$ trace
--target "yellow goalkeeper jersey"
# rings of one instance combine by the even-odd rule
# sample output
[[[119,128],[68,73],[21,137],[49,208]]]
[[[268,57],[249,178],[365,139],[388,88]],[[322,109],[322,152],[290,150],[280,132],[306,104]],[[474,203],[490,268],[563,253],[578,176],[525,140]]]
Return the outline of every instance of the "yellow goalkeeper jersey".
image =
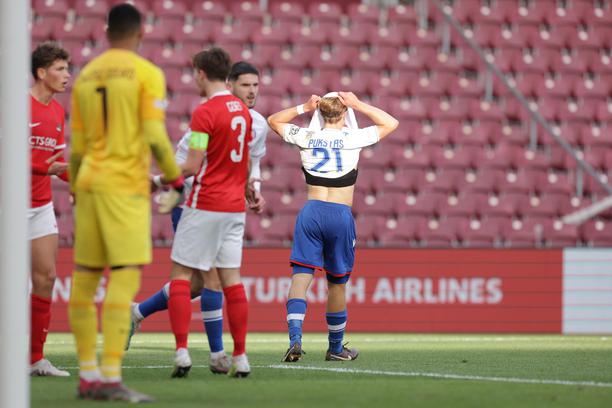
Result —
[[[109,49],[86,65],[75,82],[72,95],[72,133],[70,175],[72,188],[77,190],[148,195],[150,190],[149,175],[152,151],[167,181],[176,179],[180,174],[165,128],[166,85],[164,75],[158,67],[131,51],[119,49]]]

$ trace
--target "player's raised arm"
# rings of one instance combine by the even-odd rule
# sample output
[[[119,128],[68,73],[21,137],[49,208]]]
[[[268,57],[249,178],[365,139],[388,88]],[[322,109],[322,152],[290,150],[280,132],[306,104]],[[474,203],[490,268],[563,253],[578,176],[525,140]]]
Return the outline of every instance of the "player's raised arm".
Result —
[[[342,102],[347,108],[351,108],[364,114],[373,121],[378,130],[380,139],[384,138],[398,127],[399,121],[388,113],[380,109],[359,100],[355,94],[351,92],[339,92],[339,97]]]
[[[295,107],[285,109],[268,117],[268,123],[271,129],[279,135],[283,137],[285,127],[297,116],[304,113],[312,111],[316,109],[321,98],[316,95],[312,95],[308,101]]]

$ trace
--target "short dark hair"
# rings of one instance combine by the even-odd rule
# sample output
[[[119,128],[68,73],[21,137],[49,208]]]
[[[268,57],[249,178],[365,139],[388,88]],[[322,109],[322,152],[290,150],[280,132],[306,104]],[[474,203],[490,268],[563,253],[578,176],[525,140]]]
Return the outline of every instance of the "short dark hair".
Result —
[[[132,5],[127,3],[123,3],[112,7],[107,17],[107,38],[111,41],[121,40],[130,37],[140,30],[142,22],[142,16],[138,9]]]
[[[193,56],[192,64],[194,68],[205,72],[209,80],[225,81],[227,78],[230,71],[231,61],[229,54],[224,49],[217,47],[214,47],[200,52]]]
[[[38,80],[37,71],[40,68],[48,69],[55,61],[59,60],[70,61],[69,53],[55,42],[47,41],[49,42],[44,42],[38,45],[31,55],[31,72],[35,80]]]
[[[251,64],[244,61],[240,61],[233,64],[229,73],[228,80],[232,81],[236,81],[241,75],[246,74],[253,74],[259,76],[259,71]]]

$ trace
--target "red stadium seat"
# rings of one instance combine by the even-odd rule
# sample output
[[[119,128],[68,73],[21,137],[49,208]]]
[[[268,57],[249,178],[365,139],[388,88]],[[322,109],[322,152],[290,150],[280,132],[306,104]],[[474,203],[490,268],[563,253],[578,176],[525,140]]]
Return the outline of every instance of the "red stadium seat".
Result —
[[[457,223],[457,234],[462,242],[463,246],[471,248],[483,247],[500,246],[500,228],[499,223],[488,221],[484,221],[474,218],[461,218]]]
[[[560,220],[549,219],[547,222],[544,222],[544,239],[546,247],[573,247],[578,245],[580,240],[580,232],[578,226],[565,224]]]
[[[265,25],[260,28],[256,30],[252,37],[253,41],[256,45],[272,45],[278,47],[288,42],[290,35],[289,27],[281,24],[279,25],[269,26]]]
[[[457,226],[453,219],[441,219],[440,220],[432,219],[420,224],[418,229],[417,234],[422,245],[429,247],[443,247],[456,246],[458,241],[457,232]]]
[[[414,187],[419,189],[419,191],[426,192],[438,192],[446,194],[450,194],[457,191],[459,181],[464,177],[464,172],[462,169],[450,168],[437,168],[439,169],[429,171],[425,173],[424,178],[420,179],[421,181],[420,185]]]
[[[458,180],[458,185],[459,191],[470,193],[482,193],[489,194],[493,192],[499,192],[499,180],[505,176],[504,170],[491,168],[483,168],[478,171],[469,171],[462,180]]]
[[[595,219],[584,224],[580,227],[582,238],[589,246],[600,247],[608,247],[612,246],[612,220]]]
[[[453,194],[448,196],[446,200],[444,200],[440,207],[440,214],[442,217],[457,216],[473,218],[479,216],[481,212],[481,208],[487,199],[487,195],[484,193],[473,193],[463,192],[457,195]]]
[[[503,193],[499,196],[493,195],[489,196],[486,202],[481,207],[482,214],[486,216],[500,216],[511,217],[517,214],[522,201],[526,199],[525,194],[507,193]]]
[[[297,164],[290,166],[275,166],[270,172],[262,172],[262,180],[263,191],[269,190],[286,191],[296,188],[303,188],[304,177],[302,172]]]
[[[194,15],[197,19],[209,21],[221,21],[225,18],[226,9],[222,1],[206,0],[198,0],[193,2],[192,6],[192,10]]]
[[[217,29],[212,33],[212,37],[214,40],[214,42],[222,46],[231,45],[229,44],[242,46],[250,40],[251,30],[247,29],[242,25],[238,23],[234,24],[229,24],[225,23],[224,25]]]
[[[565,195],[553,194],[544,194],[546,195],[537,196],[533,195],[529,197],[529,199],[523,201],[519,209],[519,213],[527,217],[558,217],[560,214],[560,203],[562,198],[565,198]]]
[[[502,233],[505,239],[505,246],[515,248],[526,247],[534,247],[542,244],[544,232],[544,223],[549,220],[545,218],[532,218],[530,219],[521,220],[515,219],[509,224],[502,227]]]
[[[33,11],[37,14],[45,16],[54,16],[58,17],[65,18],[70,8],[69,4],[67,0],[35,0],[33,3]]]
[[[374,5],[352,3],[348,5],[347,12],[347,16],[351,21],[360,22],[364,22],[375,25],[378,25],[379,19],[380,19],[381,9]]]
[[[388,217],[394,215],[394,208],[393,203],[405,195],[401,193],[391,192],[384,192],[377,194],[370,193],[362,194],[355,194],[353,201],[352,209],[356,214],[363,215],[379,215]]]
[[[187,8],[185,4],[181,1],[173,0],[155,0],[152,6],[152,10],[157,18],[162,17],[174,19],[178,20],[182,22],[185,18],[187,12]]]
[[[365,246],[373,246],[379,232],[384,227],[387,217],[367,214],[365,215],[355,217],[355,223],[357,240],[356,244],[358,247]]]
[[[106,0],[90,0],[88,1],[76,1],[74,4],[74,10],[76,15],[82,18],[85,17],[93,17],[98,19],[105,20],[108,13],[110,7]]]
[[[295,26],[296,25],[301,25],[303,20],[305,13],[302,3],[284,1],[282,2],[276,2],[272,3],[269,11],[271,15],[275,20],[280,21],[284,21],[290,23]]]
[[[412,193],[395,196],[394,209],[394,213],[401,215],[414,215],[433,216],[437,215],[442,204],[446,199],[447,195],[443,193],[431,192],[425,192],[415,195]]]
[[[418,240],[417,231],[422,223],[426,222],[426,218],[408,215],[398,218],[397,220],[389,219],[381,225],[376,233],[377,239],[380,244],[386,247],[395,247],[418,246]]]

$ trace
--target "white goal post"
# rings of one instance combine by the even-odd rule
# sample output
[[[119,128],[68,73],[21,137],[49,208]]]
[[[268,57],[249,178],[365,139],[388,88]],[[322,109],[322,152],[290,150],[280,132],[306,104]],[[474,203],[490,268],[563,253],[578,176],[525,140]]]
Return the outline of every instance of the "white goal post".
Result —
[[[29,118],[28,79],[29,73],[30,43],[28,25],[29,1],[0,0],[0,210],[0,407],[22,408],[30,406],[29,379],[29,313],[28,286],[30,270],[29,242],[27,238],[27,211],[29,207],[30,171],[28,122]]]

